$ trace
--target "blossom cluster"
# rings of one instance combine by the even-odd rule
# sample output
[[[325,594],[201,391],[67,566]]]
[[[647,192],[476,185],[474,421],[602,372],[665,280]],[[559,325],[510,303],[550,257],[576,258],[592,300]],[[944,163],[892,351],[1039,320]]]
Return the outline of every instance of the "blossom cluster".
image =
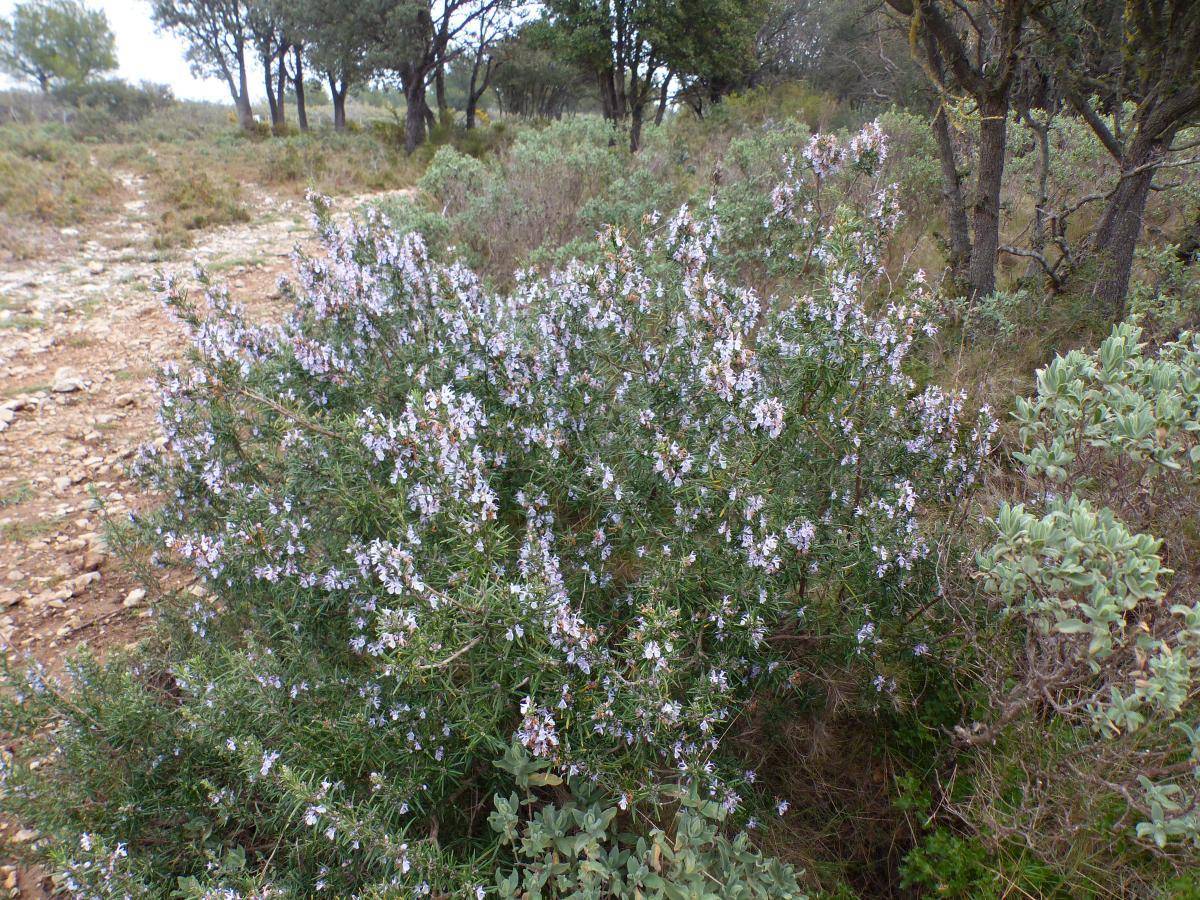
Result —
[[[204,283],[202,311],[171,284],[164,291],[195,343],[191,368],[162,371],[162,447],[144,453],[138,468],[168,501],[145,525],[161,562],[189,564],[208,589],[186,609],[198,648],[233,640],[243,649],[206,673],[176,671],[182,699],[212,731],[217,753],[244,746],[219,707],[232,703],[270,732],[248,775],[260,792],[285,761],[297,773],[305,755],[272,721],[332,707],[363,730],[361,741],[405,760],[373,778],[360,803],[387,802],[394,827],[428,833],[430,815],[464,791],[447,772],[472,778],[491,747],[516,741],[565,778],[587,778],[626,804],[655,800],[684,781],[731,811],[749,809],[753,785],[722,743],[750,702],[770,692],[787,692],[801,675],[780,636],[809,629],[842,665],[860,673],[870,703],[899,690],[901,665],[918,664],[929,651],[911,613],[928,599],[929,516],[939,504],[958,502],[989,451],[995,425],[987,411],[970,412],[962,395],[914,383],[909,356],[936,327],[929,288],[919,276],[896,287],[881,277],[880,254],[897,219],[885,186],[827,216],[811,198],[823,179],[847,166],[870,180],[887,153],[881,131],[872,125],[846,143],[821,135],[775,192],[775,244],[809,265],[803,294],[764,296],[720,272],[722,227],[714,212],[682,208],[639,235],[603,232],[601,263],[519,275],[511,293],[495,293],[463,265],[435,262],[418,235],[399,235],[378,215],[337,227],[314,200],[325,258],[298,255],[293,312],[282,325],[251,325],[221,289]],[[313,834],[341,840],[327,794],[315,791],[297,816]],[[355,784],[345,772],[312,770],[308,782],[334,784],[352,809]],[[431,873],[407,862],[390,876],[424,885]],[[347,658],[314,670],[317,651]]]

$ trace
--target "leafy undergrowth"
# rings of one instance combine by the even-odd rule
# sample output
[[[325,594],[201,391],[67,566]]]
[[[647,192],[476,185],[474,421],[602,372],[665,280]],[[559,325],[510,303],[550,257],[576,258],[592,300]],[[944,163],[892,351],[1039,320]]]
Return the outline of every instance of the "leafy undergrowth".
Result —
[[[124,202],[139,199],[120,181],[136,179],[151,201],[148,209],[129,214],[134,220],[144,215],[153,229],[153,244],[160,249],[191,244],[196,230],[248,220],[246,194],[258,187],[278,197],[300,199],[309,188],[336,195],[380,192],[410,186],[419,176],[425,160],[405,157],[401,149],[372,131],[358,129],[338,134],[327,128],[275,137],[242,134],[234,130],[226,112],[204,104],[169,103],[130,120],[94,119],[76,110],[69,123],[9,124],[0,130],[0,253],[20,260],[45,254],[50,231],[69,227],[84,233],[108,221]]]
[[[993,383],[967,392],[939,383],[986,369],[981,343],[996,347],[1050,321],[1027,285],[964,307],[910,264],[925,253],[920,162],[896,157],[880,123],[840,136],[773,122],[746,136],[703,135],[728,157],[731,175],[712,191],[694,172],[656,185],[671,134],[651,134],[636,164],[611,151],[602,129],[583,121],[522,135],[492,160],[439,151],[415,200],[337,228],[316,200],[322,255],[301,260],[282,325],[251,326],[222,288],[208,283],[197,307],[172,283],[163,294],[194,339],[189,363],[161,371],[163,448],[144,452],[137,470],[166,505],[124,528],[155,587],[157,570],[191,569],[191,589],[160,592],[158,626],[135,655],[78,659],[64,681],[15,667],[6,690],[5,806],[43,831],[31,851],[78,894],[218,896],[887,896],[909,891],[956,896],[1111,896],[1186,891],[1197,835],[1197,498],[1200,344],[1120,325],[1097,349],[1061,354],[1039,371],[1028,401]],[[1018,414],[1009,424],[1011,463],[999,459],[1000,420],[981,399],[994,392]],[[1004,356],[1014,373],[1053,350],[1046,342]],[[534,188],[551,161],[567,201]],[[887,123],[912,139],[911,121]]]
[[[184,175],[176,175],[160,187],[159,202],[167,209],[160,218],[158,230],[154,240],[155,246],[160,248],[191,243],[191,232],[216,226],[250,221],[251,215],[235,185],[227,181],[218,181],[203,171]]]
[[[38,243],[36,229],[75,226],[88,215],[111,210],[119,187],[104,170],[94,164],[85,148],[52,136],[25,132],[13,127],[0,130],[0,252],[19,259],[35,255]]]

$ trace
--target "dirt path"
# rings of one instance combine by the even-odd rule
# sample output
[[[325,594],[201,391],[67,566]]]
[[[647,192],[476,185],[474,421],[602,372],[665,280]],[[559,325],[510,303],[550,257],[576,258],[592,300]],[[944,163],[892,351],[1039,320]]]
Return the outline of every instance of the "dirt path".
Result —
[[[200,233],[194,247],[161,260],[151,247],[143,189],[134,175],[122,178],[132,197],[121,216],[103,226],[72,254],[0,269],[0,646],[19,657],[28,654],[53,667],[80,642],[102,647],[133,640],[140,618],[153,614],[148,599],[105,544],[95,495],[103,497],[110,515],[123,516],[145,504],[124,472],[138,445],[155,437],[155,398],[147,380],[159,363],[179,356],[184,346],[181,328],[166,316],[149,288],[157,271],[189,273],[196,262],[227,282],[240,301],[251,307],[272,303],[279,275],[289,271],[288,255],[296,244],[311,240],[304,203],[258,196],[251,223]],[[338,208],[350,209],[364,198],[345,198]]]

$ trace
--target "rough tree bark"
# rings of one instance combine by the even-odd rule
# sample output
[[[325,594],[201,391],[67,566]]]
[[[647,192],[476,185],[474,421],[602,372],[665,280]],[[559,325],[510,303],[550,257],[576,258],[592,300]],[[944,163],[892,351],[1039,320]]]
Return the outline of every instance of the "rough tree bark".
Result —
[[[293,47],[294,63],[293,84],[295,93],[298,125],[302,132],[306,132],[310,129],[307,116],[304,80],[303,46],[297,45]]]
[[[478,102],[486,91],[494,74],[495,60],[488,55],[484,64],[484,55],[481,51],[475,57],[468,87],[465,115],[465,127],[472,130],[476,124]],[[479,71],[483,68],[482,77]]]
[[[1049,183],[1051,159],[1050,131],[1053,112],[1045,123],[1038,120],[1026,109],[1021,112],[1021,117],[1035,137],[1037,149],[1037,174],[1038,184],[1030,244],[1030,249],[1044,259],[1047,240],[1047,208],[1049,201]],[[1044,273],[1037,257],[1029,259],[1025,278],[1033,280]]]
[[[339,84],[339,80],[331,73],[327,73],[327,80],[330,90],[333,109],[333,120],[335,131],[344,131],[346,127],[346,120],[345,101],[349,86],[344,83]]]
[[[948,120],[940,99],[931,121],[938,151],[942,185],[942,192],[948,228],[949,264],[952,278],[959,284],[965,284],[971,251],[970,227],[962,187],[962,180]]]
[[[439,122],[446,122],[450,115],[450,112],[446,94],[445,71],[445,67],[444,62],[439,61],[435,71],[435,94],[437,109],[437,118]]]
[[[967,284],[967,269],[972,247],[970,228],[956,152],[945,107],[944,86],[945,75],[943,59],[934,39],[928,33],[923,39],[931,80],[935,87],[933,99],[934,107],[931,122],[938,154],[942,185],[942,193],[948,230],[949,266],[952,279],[959,286],[965,288]]]
[[[279,109],[281,105],[281,98],[276,97],[275,76],[273,63],[275,55],[264,50],[260,54],[260,60],[263,68],[265,92],[268,106],[271,126],[273,130],[277,130],[280,126]]]
[[[1122,161],[1120,180],[1091,235],[1089,253],[1100,265],[1092,292],[1102,309],[1115,320],[1124,319],[1126,296],[1131,276],[1133,259],[1141,233],[1144,214],[1152,183],[1158,167],[1166,153],[1166,143],[1146,140],[1134,140]]]
[[[273,121],[273,131],[282,132],[286,129],[286,96],[287,76],[286,57],[290,47],[285,43],[280,46],[277,59],[276,86],[277,114],[277,121]]]
[[[424,142],[426,134],[426,124],[425,111],[427,107],[425,82],[423,77],[416,77],[405,80],[404,88],[406,103],[405,126],[405,152],[410,154]]]
[[[980,114],[978,167],[970,204],[970,253],[966,268],[967,294],[974,299],[995,290],[995,269],[1000,243],[1000,190],[1003,177],[1011,87],[1022,58],[1022,36],[1028,11],[1028,0],[999,0],[971,5],[974,13],[961,3],[932,0],[885,0],[888,6],[909,20],[913,54],[926,63],[931,80],[940,92],[951,82],[974,99]],[[933,122],[940,156],[945,156],[942,148],[944,123],[943,116]],[[952,179],[943,189],[952,197],[955,186]],[[943,173],[950,174],[944,158]],[[961,220],[956,224],[961,239]]]
[[[265,91],[268,107],[270,121],[273,128],[276,125],[278,116],[277,104],[274,93],[273,81],[269,69],[265,77]]]
[[[1006,92],[984,95],[980,103],[980,141],[977,178],[973,194],[971,216],[973,240],[967,275],[972,297],[985,296],[995,291],[995,270],[999,247],[1000,223],[1000,197],[1004,167],[1007,132],[1008,96]]]
[[[240,126],[243,131],[254,130],[254,116],[249,97],[248,81],[244,47],[239,47],[236,54],[238,66],[238,82],[236,90],[231,77],[229,81],[230,87],[238,117]]]
[[[1093,296],[1105,313],[1115,320],[1123,319],[1135,252],[1142,233],[1143,218],[1155,176],[1163,165],[1184,165],[1186,160],[1168,161],[1174,139],[1181,130],[1200,122],[1200,7],[1195,0],[1140,0],[1136,3],[1076,4],[1065,0],[1060,4],[1035,4],[1034,15],[1057,62],[1057,76],[1066,86],[1066,100],[1086,122],[1119,167],[1118,181],[1103,197],[1106,204],[1079,259],[1071,260],[1067,278],[1072,291]],[[1133,104],[1133,115],[1110,123],[1102,112]],[[1092,97],[1100,97],[1103,108],[1094,108]]]

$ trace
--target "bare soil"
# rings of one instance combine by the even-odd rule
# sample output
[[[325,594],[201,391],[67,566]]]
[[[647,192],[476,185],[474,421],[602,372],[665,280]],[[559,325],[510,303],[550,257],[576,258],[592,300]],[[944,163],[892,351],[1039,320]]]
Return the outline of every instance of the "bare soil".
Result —
[[[121,176],[131,196],[121,215],[84,235],[69,233],[37,261],[0,265],[0,648],[15,662],[32,657],[53,671],[83,643],[102,655],[107,648],[134,643],[154,610],[155,599],[135,578],[105,539],[104,516],[125,517],[150,505],[125,470],[140,444],[157,439],[156,399],[150,380],[158,365],[182,355],[185,341],[181,326],[168,317],[150,287],[158,273],[176,273],[188,279],[197,263],[228,283],[233,295],[257,317],[279,315],[278,278],[290,272],[289,253],[313,240],[304,203],[248,189],[252,222],[198,233],[193,247],[164,256],[153,249],[144,189],[135,175]],[[41,877],[6,866],[0,868],[0,891],[6,896],[42,897]],[[34,840],[14,824],[0,824],[0,840]],[[340,199],[337,208],[349,211],[366,197]]]

